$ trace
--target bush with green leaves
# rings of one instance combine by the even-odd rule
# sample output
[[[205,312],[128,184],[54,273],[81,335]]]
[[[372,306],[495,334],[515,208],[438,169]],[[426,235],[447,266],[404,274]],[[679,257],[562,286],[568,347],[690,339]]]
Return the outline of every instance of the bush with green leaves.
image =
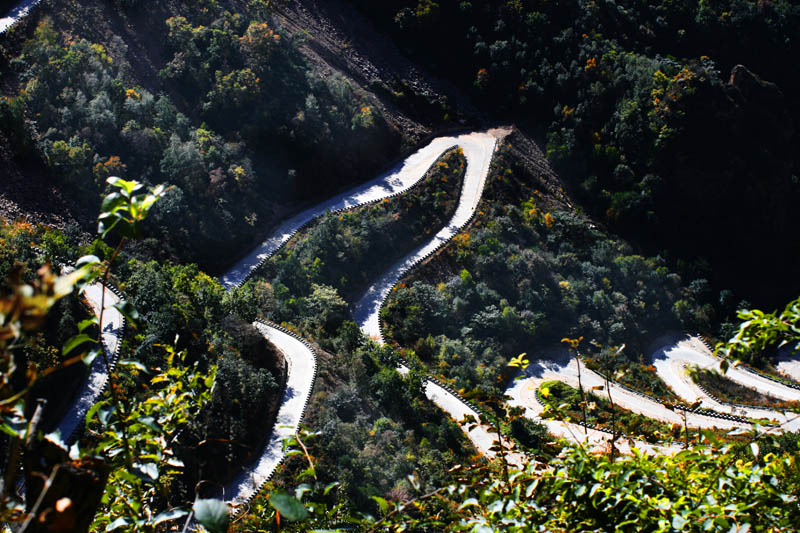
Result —
[[[738,311],[737,316],[742,321],[735,333],[728,341],[719,343],[714,351],[727,358],[738,359],[752,364],[758,367],[762,367],[770,361],[770,356],[774,355],[778,350],[786,350],[792,354],[796,354],[800,348],[800,299],[796,299],[789,302],[781,312],[775,311],[767,313],[757,309],[743,309]]]
[[[534,353],[534,347],[557,343],[563,336],[584,337],[604,346],[627,344],[626,351],[612,358],[610,370],[643,364],[645,343],[666,330],[681,328],[681,318],[685,318],[685,326],[712,327],[702,311],[703,297],[694,295],[660,257],[643,257],[621,241],[595,227],[584,217],[552,201],[536,188],[536,176],[527,171],[508,145],[502,145],[494,157],[478,216],[434,260],[408,274],[388,297],[381,314],[385,337],[408,349],[421,349],[429,369],[450,379],[457,388],[499,388],[508,376],[506,361],[520,352]],[[684,301],[686,318],[672,312],[676,301]],[[598,358],[601,350],[590,344],[585,355]]]

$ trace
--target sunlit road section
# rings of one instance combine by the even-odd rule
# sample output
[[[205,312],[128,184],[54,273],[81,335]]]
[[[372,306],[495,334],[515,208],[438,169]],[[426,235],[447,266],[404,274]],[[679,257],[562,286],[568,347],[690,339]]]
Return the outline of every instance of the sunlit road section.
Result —
[[[35,6],[40,3],[41,0],[23,0],[2,18],[0,18],[0,35],[8,30],[21,19],[28,15]]]
[[[105,388],[108,381],[106,362],[102,356],[98,356],[93,361],[90,367],[88,375],[77,394],[74,404],[58,425],[57,430],[65,441],[71,440],[76,434],[88,411],[97,400]],[[104,311],[101,325],[103,348],[110,365],[114,362],[121,342],[124,323],[124,319],[121,313],[113,307],[119,302],[119,297],[106,287],[105,292]],[[84,289],[83,294],[90,305],[94,314],[99,318],[103,293],[103,286],[99,283],[93,283]]]

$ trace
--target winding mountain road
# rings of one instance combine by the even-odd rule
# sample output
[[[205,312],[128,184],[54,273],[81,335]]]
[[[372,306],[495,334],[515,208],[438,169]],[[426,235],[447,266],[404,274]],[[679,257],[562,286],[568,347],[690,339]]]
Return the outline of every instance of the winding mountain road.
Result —
[[[381,303],[401,275],[451,238],[470,220],[478,205],[497,140],[508,133],[504,130],[492,130],[482,133],[472,133],[455,137],[438,137],[389,171],[368,182],[295,215],[278,226],[263,243],[219,279],[228,288],[241,286],[259,266],[267,260],[309,222],[328,212],[357,207],[403,193],[422,179],[428,170],[442,154],[456,146],[462,147],[468,166],[464,179],[459,204],[450,222],[427,243],[402,259],[373,285],[357,305],[356,318],[363,331],[382,342],[377,316]],[[256,327],[282,351],[289,365],[286,391],[276,427],[260,458],[225,489],[225,499],[237,507],[249,501],[269,478],[283,459],[282,440],[297,431],[314,380],[315,368],[313,351],[308,345],[271,325],[256,323]],[[469,414],[478,419],[478,413],[467,403],[436,383],[428,380],[425,387],[427,397],[459,421]],[[479,425],[470,430],[463,428],[478,449],[490,456],[495,456],[491,448],[495,438],[486,428]],[[510,453],[509,461],[522,465],[523,457]],[[401,365],[398,369],[402,374],[409,370]],[[295,401],[302,396],[303,403]]]
[[[388,172],[356,188],[336,196],[285,221],[258,247],[220,279],[228,287],[241,286],[256,268],[270,257],[306,224],[325,213],[360,206],[402,193],[418,182],[441,154],[456,146],[462,147],[468,165],[458,206],[451,220],[426,243],[399,260],[368,288],[363,297],[355,304],[354,317],[363,332],[380,343],[384,342],[379,319],[381,306],[389,293],[403,275],[451,239],[474,215],[481,197],[496,143],[508,133],[504,129],[435,139]],[[606,432],[585,429],[580,425],[540,419],[541,407],[532,394],[543,379],[561,379],[573,384],[578,381],[573,362],[543,361],[529,370],[526,379],[515,382],[507,392],[513,397],[512,404],[524,407],[529,417],[545,424],[551,433],[574,442],[587,442],[595,448],[605,448],[611,436]],[[613,384],[612,395],[622,407],[668,423],[683,423],[683,416],[652,400]],[[427,380],[425,387],[426,396],[458,422],[469,415],[478,420],[479,414],[471,405],[433,380]],[[479,451],[492,458],[495,454],[492,448],[497,437],[484,426],[462,424],[462,428]],[[687,413],[687,419],[694,427],[730,429],[744,426],[741,422],[692,413]],[[622,438],[617,445],[624,453],[635,447],[647,453],[673,453],[679,449],[678,445],[660,446]],[[583,368],[589,386],[605,384],[602,376]],[[273,455],[271,460],[263,461],[261,478],[276,467],[281,458]],[[253,494],[259,483],[255,480],[237,485],[248,494]],[[249,497],[243,491],[239,496],[231,493],[228,497],[235,501],[244,501]],[[771,411],[766,417],[762,411],[758,417],[786,422]],[[524,457],[520,454],[510,454],[511,463],[522,464]],[[301,347],[295,356],[281,346],[288,359],[300,355]],[[678,383],[673,376],[666,376],[668,384]],[[402,364],[398,369],[402,374],[409,371]]]
[[[3,17],[0,20],[0,34],[4,33],[17,23],[20,20],[28,15],[42,0],[25,0],[21,2]]]
[[[544,407],[539,402],[536,396],[536,391],[543,381],[561,378],[558,374],[537,377],[533,374],[513,382],[505,393],[512,398],[507,402],[512,406],[522,407],[525,411],[525,416],[544,425],[550,434],[559,438],[586,446],[593,450],[607,452],[612,435],[607,432],[585,427],[579,424],[553,419],[543,418]],[[647,454],[671,454],[679,451],[683,448],[675,443],[666,445],[652,444],[639,440],[631,439],[623,436],[618,439],[615,445],[618,452],[629,456],[635,448]]]
[[[316,218],[328,212],[352,208],[371,203],[404,192],[420,181],[430,167],[443,153],[457,145],[470,147],[469,154],[465,148],[467,160],[479,158],[477,162],[483,170],[468,168],[464,181],[464,192],[471,175],[473,188],[481,187],[476,199],[472,193],[472,201],[477,204],[494,147],[495,135],[488,133],[474,133],[457,137],[438,137],[387,172],[370,181],[305,210],[281,223],[264,242],[242,259],[219,279],[228,288],[243,284],[256,269],[284,245],[297,231]]]
[[[283,445],[284,440],[296,434],[312,389],[316,373],[316,359],[313,351],[309,345],[295,335],[268,323],[255,322],[254,326],[285,355],[287,366],[287,379],[273,430],[258,460],[250,467],[241,473],[225,488],[224,497],[234,508],[240,507],[254,497],[266,481],[270,479],[285,456]]]
[[[561,381],[574,388],[578,389],[577,361],[567,352],[562,352],[550,357],[531,363],[525,371],[525,377],[517,382],[509,391],[513,391],[519,401],[521,397],[518,392],[519,387],[533,387],[534,392],[545,381],[556,380]],[[617,406],[669,424],[684,425],[683,415],[679,412],[669,409],[661,403],[623,387],[612,381],[609,386],[613,401]],[[700,414],[687,412],[687,423],[693,427],[731,429],[747,426],[740,422],[720,419]],[[607,394],[604,377],[588,368],[581,361],[581,383],[586,391],[596,387],[604,387],[594,394],[604,398]]]
[[[436,138],[385,174],[293,216],[277,227],[267,239],[219,279],[228,289],[240,286],[266,261],[306,224],[325,213],[360,206],[402,193],[418,182],[441,154],[458,145],[463,149],[467,164],[459,203],[451,220],[426,243],[399,260],[369,287],[354,309],[355,320],[363,332],[380,343],[384,342],[379,319],[381,307],[389,293],[402,276],[450,240],[474,216],[481,197],[496,144],[507,134],[508,130],[497,129],[455,136]],[[297,431],[315,380],[317,359],[311,346],[301,338],[275,325],[256,321],[255,327],[284,354],[287,364],[287,381],[275,427],[259,459],[225,487],[224,497],[235,508],[242,509],[272,475],[284,457],[283,440]],[[586,443],[597,449],[605,449],[611,437],[608,433],[560,421],[541,419],[542,408],[534,394],[543,380],[558,379],[577,386],[577,366],[569,357],[555,357],[534,363],[506,392],[513,398],[509,403],[524,408],[527,416],[546,425],[550,433],[573,442]],[[693,385],[682,369],[687,363],[715,369],[720,363],[701,342],[690,339],[664,344],[653,356],[658,375],[688,403],[700,399],[708,408],[731,413],[731,408],[718,402]],[[59,426],[63,436],[73,435],[90,407],[102,391],[107,380],[101,359],[95,359],[89,378],[80,392],[78,402]],[[651,399],[612,384],[612,395],[618,405],[655,419],[670,423],[683,423],[683,417]],[[427,380],[425,387],[426,396],[458,422],[470,415],[478,420],[480,414],[467,402],[433,380]],[[800,401],[800,392],[742,369],[733,368],[728,374],[731,379],[782,399]],[[103,339],[108,354],[117,354],[124,322],[121,315],[111,307],[119,298],[108,290],[106,294],[107,309],[103,319]],[[460,424],[477,449],[489,457],[493,457],[494,434],[485,426]],[[800,422],[775,411],[754,408],[732,413],[755,418],[769,418],[784,424],[784,430],[795,431],[800,427]],[[743,426],[741,422],[687,413],[688,423],[695,427],[729,429]],[[625,454],[635,447],[647,453],[675,453],[679,445],[660,446],[621,438],[616,445]],[[582,366],[582,380],[585,386],[605,385],[603,377]],[[95,284],[86,289],[86,296],[98,315],[101,290]],[[789,358],[781,361],[782,367],[800,373],[800,358]],[[507,457],[511,463],[521,465],[525,460],[522,454],[512,453]],[[397,370],[404,374],[409,370],[402,364]]]
[[[707,346],[694,336],[676,341],[672,340],[667,341],[653,353],[653,364],[659,377],[670,386],[679,397],[688,403],[700,401],[702,407],[712,409],[718,412],[759,419],[771,419],[781,424],[782,430],[792,432],[800,430],[800,418],[793,414],[785,414],[773,409],[742,406],[734,406],[721,402],[710,396],[696,385],[687,372],[687,366],[694,365],[702,369],[721,371],[720,367],[721,359],[713,355]],[[740,366],[730,365],[725,375],[730,380],[764,394],[786,401],[800,401],[800,391],[754,373]]]
[[[476,212],[483,190],[497,142],[510,132],[506,130],[496,129],[485,132],[437,139],[424,149],[425,155],[423,164],[411,166],[404,175],[415,182],[422,178],[427,170],[444,151],[455,146],[461,147],[467,162],[461,194],[457,208],[450,221],[427,242],[399,260],[371,285],[355,305],[354,316],[356,322],[364,333],[382,345],[384,341],[380,326],[380,309],[387,296],[403,275],[450,240],[469,222]],[[425,386],[426,396],[458,422],[479,451],[490,458],[497,453],[492,449],[497,438],[486,426],[460,422],[468,416],[479,419],[479,412],[468,403],[432,380],[427,380]],[[524,455],[510,452],[506,458],[513,464],[520,465],[524,464]],[[398,369],[401,373],[407,373],[409,369],[402,364]]]

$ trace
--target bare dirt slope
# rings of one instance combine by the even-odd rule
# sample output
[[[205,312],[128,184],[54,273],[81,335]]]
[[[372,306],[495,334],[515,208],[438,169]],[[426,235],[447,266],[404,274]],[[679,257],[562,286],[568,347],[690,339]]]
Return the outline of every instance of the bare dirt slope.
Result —
[[[275,19],[293,34],[302,35],[305,40],[302,50],[306,57],[323,72],[336,72],[373,95],[385,117],[416,143],[421,143],[433,134],[460,129],[481,130],[496,126],[487,116],[470,103],[469,99],[450,83],[424,70],[405,56],[390,39],[379,31],[349,3],[342,0],[294,0],[276,4]],[[554,198],[571,206],[561,184],[536,142],[529,136],[514,128],[507,140],[516,155]],[[455,112],[446,121],[443,115],[447,109]]]

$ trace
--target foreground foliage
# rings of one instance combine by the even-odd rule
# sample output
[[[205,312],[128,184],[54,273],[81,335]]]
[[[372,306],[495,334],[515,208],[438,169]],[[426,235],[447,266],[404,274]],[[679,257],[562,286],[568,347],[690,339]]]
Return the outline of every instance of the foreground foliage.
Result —
[[[544,470],[537,470],[529,466],[527,470],[514,473],[507,484],[479,470],[467,472],[461,480],[441,493],[416,505],[401,518],[392,517],[391,524],[408,528],[436,527],[444,531],[511,532],[547,531],[748,531],[791,531],[800,518],[797,457],[758,456],[757,445],[745,454],[741,448],[707,444],[669,456],[651,457],[636,455],[614,461],[603,455],[593,455],[579,448],[568,448]]]

